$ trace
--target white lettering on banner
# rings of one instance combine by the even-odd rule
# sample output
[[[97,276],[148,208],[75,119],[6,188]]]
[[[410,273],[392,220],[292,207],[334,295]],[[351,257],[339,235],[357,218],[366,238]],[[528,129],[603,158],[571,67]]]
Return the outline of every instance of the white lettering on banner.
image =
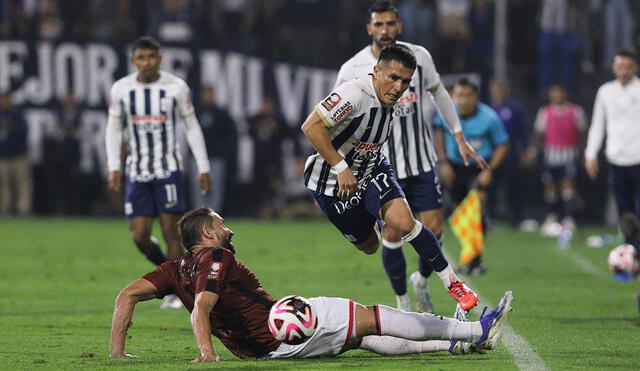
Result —
[[[92,106],[96,106],[103,102],[108,102],[109,92],[114,81],[115,74],[118,64],[118,57],[112,48],[102,44],[90,44],[87,48],[87,57],[89,74],[88,75],[88,92],[87,103]]]
[[[107,119],[107,113],[103,110],[85,110],[81,117],[77,135],[79,140],[80,148],[80,164],[79,162],[80,171],[86,174],[98,174],[105,180],[108,171],[107,166],[106,152],[104,149],[104,139],[105,123]]]
[[[188,81],[200,80],[191,87],[197,91],[198,86],[212,85],[216,90],[220,105],[227,108],[229,113],[237,120],[240,132],[246,132],[245,119],[258,113],[265,93],[265,84],[274,81],[273,93],[288,124],[294,126],[300,125],[312,107],[330,92],[336,71],[283,63],[268,64],[264,59],[237,53],[224,53],[214,50],[200,50],[194,54],[190,48],[165,47],[163,51],[163,69],[182,78],[191,77]],[[31,44],[21,41],[0,41],[0,90],[13,93],[16,104],[47,105],[71,92],[88,108],[104,108],[108,102],[108,94],[112,85],[121,75],[121,71],[134,71],[127,49],[99,43],[82,44],[71,42],[56,43],[46,42]]]
[[[53,49],[51,43],[39,43],[37,49],[38,73],[25,80],[22,90],[24,94],[23,101],[35,104],[45,104],[53,98],[53,72],[52,59]]]
[[[286,121],[291,125],[300,125],[299,119],[301,115],[301,109],[305,94],[309,72],[309,68],[280,63],[274,67],[274,74],[280,110]]]
[[[33,164],[40,164],[43,157],[43,142],[45,137],[48,136],[54,135],[55,131],[55,125],[57,125],[57,119],[54,114],[54,112],[49,109],[26,109],[24,112],[24,116],[29,128],[27,140],[28,144],[28,154],[29,158]]]
[[[9,42],[0,42],[0,67],[0,92],[7,92],[11,90],[12,80],[19,80],[23,78],[24,72],[23,64],[24,64],[28,55],[27,45],[25,43],[17,41],[13,41]]]
[[[316,104],[325,98],[332,89],[337,76],[337,72],[330,70],[312,69],[310,75],[310,86],[309,86],[307,102],[305,111],[310,112]],[[294,123],[295,126],[301,124],[305,117],[299,117]],[[306,115],[306,112],[302,113]]]
[[[166,71],[175,75],[184,80],[188,79],[188,73],[192,66],[193,60],[191,52],[187,49],[181,48],[164,47],[162,50],[162,56],[163,56],[161,68]]]
[[[213,86],[217,93],[220,105],[227,108],[232,116],[237,119],[245,118],[246,114],[243,97],[244,79],[243,68],[245,56],[237,53],[229,53],[225,56],[223,64],[221,53],[215,51],[203,51],[200,55],[200,80],[202,85],[208,85]]]
[[[247,89],[247,101],[245,106],[245,110],[247,117],[251,117],[259,112],[264,94],[263,78],[264,74],[264,63],[262,59],[252,57],[248,57],[246,62],[247,66],[247,73],[246,75],[247,79],[246,83]]]
[[[70,43],[63,43],[56,48],[54,56],[55,74],[55,89],[56,97],[61,98],[72,92],[78,102],[84,102],[86,97],[85,64],[83,51],[78,44]],[[72,81],[72,88],[69,87],[69,81]],[[69,66],[72,69],[69,71]]]

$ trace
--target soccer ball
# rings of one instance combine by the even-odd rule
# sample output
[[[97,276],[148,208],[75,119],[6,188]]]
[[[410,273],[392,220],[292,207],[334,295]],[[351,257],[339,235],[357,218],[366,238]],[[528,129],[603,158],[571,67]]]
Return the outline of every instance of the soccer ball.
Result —
[[[271,307],[268,320],[268,326],[273,336],[279,341],[294,345],[303,343],[311,337],[315,332],[318,323],[316,314],[313,310],[308,300],[300,296],[290,295],[280,299]]]
[[[608,259],[608,265],[610,269],[614,272],[623,272],[632,275],[636,273],[638,269],[638,265],[637,254],[636,249],[632,245],[628,244],[623,244],[618,246],[611,250]]]

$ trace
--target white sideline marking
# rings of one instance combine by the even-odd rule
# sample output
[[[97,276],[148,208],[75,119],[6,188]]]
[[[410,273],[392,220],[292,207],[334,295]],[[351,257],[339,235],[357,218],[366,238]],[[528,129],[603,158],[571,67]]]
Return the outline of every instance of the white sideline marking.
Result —
[[[502,324],[502,330],[501,339],[517,366],[521,370],[549,370],[543,359],[538,354],[536,350],[527,342],[525,338],[515,332],[511,326],[507,323]],[[489,310],[494,306],[479,295],[480,304],[473,309],[480,315],[481,309],[482,307],[487,306]],[[514,301],[518,299],[514,294]]]
[[[603,272],[592,263],[580,255],[575,253],[573,253],[569,250],[561,250],[557,248],[552,248],[555,252],[559,254],[567,257],[575,263],[580,269],[586,273],[597,277],[602,279],[611,280],[612,278],[611,274],[607,274]]]
[[[536,350],[527,342],[525,338],[515,332],[507,322],[502,325],[502,342],[505,346],[519,369],[528,371],[549,370],[544,361],[538,354]],[[483,307],[487,305],[489,311],[494,305],[483,299],[476,290],[479,300],[479,305],[473,309],[479,316]],[[443,248],[445,257],[452,267],[456,269],[456,265]],[[517,300],[517,296],[514,294],[514,300]]]

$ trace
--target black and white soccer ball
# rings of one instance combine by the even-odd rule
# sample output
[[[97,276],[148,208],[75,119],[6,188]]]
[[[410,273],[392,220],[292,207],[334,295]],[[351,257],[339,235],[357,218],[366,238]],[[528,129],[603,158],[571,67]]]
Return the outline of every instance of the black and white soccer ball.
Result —
[[[280,299],[271,307],[268,320],[268,324],[270,331],[275,338],[279,341],[294,345],[303,343],[313,336],[317,328],[318,322],[316,314],[308,300],[300,296],[290,295]]]
[[[615,273],[623,272],[633,276],[638,270],[638,258],[636,249],[631,244],[622,244],[612,249],[608,257],[608,267]]]

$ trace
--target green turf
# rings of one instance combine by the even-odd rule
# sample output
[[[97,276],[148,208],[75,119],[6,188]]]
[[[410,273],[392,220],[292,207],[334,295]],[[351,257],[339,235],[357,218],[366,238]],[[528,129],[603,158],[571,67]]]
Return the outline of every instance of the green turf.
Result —
[[[112,360],[107,358],[110,323],[114,297],[124,285],[152,269],[151,265],[138,254],[130,241],[123,219],[0,219],[0,369],[135,368],[164,369],[206,368],[255,369],[382,369],[386,370],[433,369],[456,370],[517,369],[516,364],[504,345],[484,355],[451,356],[447,353],[398,357],[382,357],[361,351],[350,352],[333,359],[308,360],[242,361],[235,358],[216,340],[214,345],[225,361],[219,364],[192,365],[188,362],[198,355],[186,311],[161,311],[157,300],[138,304],[126,350],[141,357],[135,360]],[[535,350],[549,368],[634,369],[640,365],[640,331],[635,296],[640,290],[640,283],[616,283],[606,267],[608,248],[590,249],[583,246],[587,234],[608,231],[603,229],[584,229],[575,236],[568,251],[558,251],[553,240],[519,232],[500,226],[489,235],[486,260],[489,270],[484,277],[472,277],[467,282],[494,305],[505,290],[513,290],[515,299],[509,323]],[[226,223],[236,232],[237,257],[254,271],[268,292],[277,297],[289,294],[350,297],[360,302],[394,305],[394,299],[381,267],[379,254],[368,256],[358,252],[326,221],[269,223],[233,220]],[[450,316],[455,306],[436,278],[429,283],[438,312]],[[456,244],[448,231],[444,242],[451,254],[457,256]],[[405,247],[410,271],[416,267],[415,254]],[[590,264],[590,274],[574,262],[576,256]]]

